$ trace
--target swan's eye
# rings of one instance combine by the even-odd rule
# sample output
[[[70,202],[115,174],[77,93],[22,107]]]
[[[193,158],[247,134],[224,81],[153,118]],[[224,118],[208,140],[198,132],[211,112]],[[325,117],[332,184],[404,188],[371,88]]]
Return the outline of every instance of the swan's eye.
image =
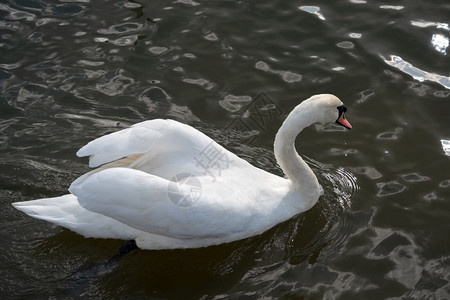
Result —
[[[345,106],[345,105],[341,105],[337,107],[339,113],[339,117],[348,110],[347,109]]]

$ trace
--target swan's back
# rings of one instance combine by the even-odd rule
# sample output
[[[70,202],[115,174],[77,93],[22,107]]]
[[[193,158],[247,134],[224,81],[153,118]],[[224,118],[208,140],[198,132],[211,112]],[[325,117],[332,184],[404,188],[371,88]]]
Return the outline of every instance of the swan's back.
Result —
[[[156,119],[138,123],[130,127],[98,138],[90,142],[78,151],[77,155],[81,157],[85,156],[89,156],[89,167],[96,167],[131,155],[152,152],[157,155],[174,158],[178,154],[186,157],[190,156],[203,149],[214,141],[199,131],[189,126],[173,120],[161,119]]]

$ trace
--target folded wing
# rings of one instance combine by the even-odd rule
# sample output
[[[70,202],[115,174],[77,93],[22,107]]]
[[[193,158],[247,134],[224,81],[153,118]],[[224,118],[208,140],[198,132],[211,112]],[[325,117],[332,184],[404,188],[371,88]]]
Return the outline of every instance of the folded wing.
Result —
[[[76,195],[81,206],[90,211],[109,217],[134,228],[149,233],[179,239],[233,237],[233,234],[237,234],[245,228],[245,224],[236,220],[246,222],[246,220],[235,217],[240,212],[228,211],[226,207],[217,205],[218,195],[203,193],[192,206],[188,207],[177,206],[169,195],[175,191],[169,189],[169,185],[174,183],[158,176],[151,175],[141,171],[127,168],[109,168],[101,171],[90,176],[86,179],[78,183],[74,181],[69,190],[72,194]],[[188,184],[178,184],[177,191],[179,198],[190,197],[193,188]]]
[[[158,153],[166,156],[183,153],[183,156],[187,157],[191,154],[202,149],[208,145],[212,140],[201,132],[191,127],[173,120],[156,119],[138,123],[129,128],[100,137],[90,142],[77,152],[78,157],[90,156],[89,167],[95,167],[135,154],[150,152]]]

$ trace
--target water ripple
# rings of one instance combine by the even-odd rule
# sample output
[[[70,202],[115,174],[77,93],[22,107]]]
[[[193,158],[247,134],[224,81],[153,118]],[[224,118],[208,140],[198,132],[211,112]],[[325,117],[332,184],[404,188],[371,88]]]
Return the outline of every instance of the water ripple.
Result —
[[[395,128],[393,131],[389,132],[384,132],[380,134],[378,134],[376,138],[378,139],[387,140],[397,140],[399,136],[399,135],[403,130],[403,128],[397,127],[399,128]]]
[[[443,29],[449,31],[450,31],[450,27],[448,23],[433,22],[427,21],[420,21],[415,20],[411,21],[411,24],[414,26],[422,28],[430,27],[434,27],[438,29]]]
[[[364,175],[370,179],[374,180],[383,177],[383,176],[376,168],[368,166],[364,166],[362,167],[352,167],[348,168],[350,171],[356,174],[359,174]]]
[[[359,187],[357,179],[350,171],[345,168],[336,168],[322,164],[313,160],[309,158],[306,161],[314,167],[318,168],[316,171],[319,175],[320,182],[323,186],[324,190],[330,190],[332,194],[337,200],[342,209],[350,208],[351,204],[351,201],[356,195],[358,193]]]
[[[183,82],[191,84],[200,86],[206,89],[207,90],[213,89],[215,86],[215,84],[205,79],[201,78],[196,79],[192,78],[183,78],[182,80]]]
[[[409,173],[407,174],[402,174],[401,176],[406,182],[411,183],[427,181],[431,180],[431,178],[427,176],[423,176],[416,173]]]
[[[201,4],[192,0],[178,0],[173,3],[180,3],[190,6],[197,6]]]
[[[390,5],[381,5],[380,8],[383,9],[398,10],[403,10],[404,8],[404,6],[399,6],[401,5],[396,6]]]
[[[450,89],[450,77],[440,75],[425,71],[413,66],[412,64],[404,60],[399,56],[395,55],[391,55],[389,59],[382,57],[385,62],[386,63],[391,66],[411,76],[418,81],[422,82],[426,80],[438,83],[448,89]]]
[[[236,112],[240,110],[245,106],[253,100],[250,96],[237,96],[230,94],[229,94],[224,97],[224,99],[220,100],[219,103],[223,108],[230,112]]]
[[[0,11],[4,11],[8,13],[8,16],[4,16],[3,18],[11,20],[20,20],[24,19],[27,21],[33,21],[36,19],[36,15],[31,13],[15,9],[5,4],[1,3],[0,4]]]
[[[441,139],[441,143],[443,151],[444,151],[445,155],[450,156],[450,140]]]
[[[407,187],[397,181],[393,180],[395,181],[385,182],[381,182],[377,183],[377,188],[378,186],[379,190],[377,194],[378,197],[384,197],[394,195],[403,192],[406,188]]]
[[[153,46],[149,48],[149,51],[153,54],[158,55],[162,54],[167,51],[170,50],[166,47],[157,46]]]
[[[124,91],[128,89],[131,85],[135,84],[135,82],[133,78],[125,76],[125,75],[120,74],[115,76],[106,82],[98,84],[96,84],[96,90],[99,91],[104,94],[110,96],[114,96],[119,95],[124,93]]]
[[[76,1],[74,1],[71,3],[53,4],[40,1],[17,1],[11,0],[11,4],[24,10],[37,11],[43,15],[48,15],[64,17],[73,16],[80,14],[86,10],[86,6],[82,5]],[[20,11],[17,9],[8,8],[10,12],[11,11],[16,15],[24,16],[26,20],[27,18],[32,18],[28,21],[34,20],[33,14],[26,12]],[[7,7],[5,4],[3,7]]]
[[[283,80],[288,83],[299,82],[302,80],[302,75],[289,71],[283,71],[271,69],[268,64],[262,61],[258,61],[255,65],[255,68],[269,73],[276,74],[280,75]]]
[[[112,34],[122,34],[134,32],[143,29],[144,25],[140,23],[134,22],[126,22],[126,23],[111,25],[109,28],[105,29],[101,29],[97,30],[98,33],[103,34],[109,35]]]
[[[431,42],[433,46],[436,50],[437,51],[445,55],[448,53],[446,52],[449,45],[449,38],[445,36],[442,34],[433,34]]]
[[[299,9],[305,12],[312,14],[316,16],[321,20],[326,20],[324,16],[320,12],[320,7],[316,6],[300,6]]]
[[[342,168],[336,168],[326,165],[320,163],[305,156],[305,161],[309,164],[316,174],[323,189],[323,194],[314,208],[310,211],[297,217],[290,221],[290,230],[287,247],[289,260],[291,264],[298,264],[307,260],[311,263],[316,262],[319,256],[322,260],[327,258],[331,258],[339,253],[351,234],[356,230],[358,222],[348,211],[352,204],[352,200],[358,192],[359,188],[356,177],[353,174]]]

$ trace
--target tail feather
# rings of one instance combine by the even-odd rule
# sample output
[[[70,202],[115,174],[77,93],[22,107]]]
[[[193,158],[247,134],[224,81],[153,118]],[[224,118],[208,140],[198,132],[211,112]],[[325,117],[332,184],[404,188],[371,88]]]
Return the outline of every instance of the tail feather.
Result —
[[[69,229],[86,237],[103,238],[110,238],[130,240],[134,239],[142,233],[142,232],[111,218],[87,210],[79,205],[77,197],[71,193],[63,196],[51,198],[46,198],[28,201],[11,203],[15,208],[34,218],[44,220]]]

